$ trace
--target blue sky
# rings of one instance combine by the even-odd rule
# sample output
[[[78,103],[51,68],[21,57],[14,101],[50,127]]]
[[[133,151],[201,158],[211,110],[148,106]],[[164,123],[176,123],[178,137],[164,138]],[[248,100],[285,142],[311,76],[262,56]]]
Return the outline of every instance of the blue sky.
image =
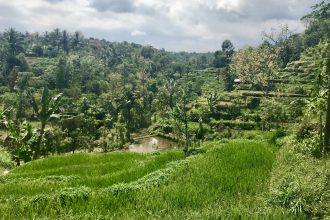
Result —
[[[287,24],[292,32],[300,32],[304,31],[304,25],[300,22],[300,18],[311,10],[310,7],[320,1],[317,0],[9,0],[0,0],[0,31],[12,27],[21,31],[42,32],[56,28],[66,29],[72,32],[77,30],[82,32],[87,37],[103,38],[110,41],[125,41],[151,45],[157,48],[163,48],[170,51],[208,52],[218,50],[222,42],[227,39],[231,40],[238,49],[247,45],[256,45],[262,41],[262,31],[268,32]]]

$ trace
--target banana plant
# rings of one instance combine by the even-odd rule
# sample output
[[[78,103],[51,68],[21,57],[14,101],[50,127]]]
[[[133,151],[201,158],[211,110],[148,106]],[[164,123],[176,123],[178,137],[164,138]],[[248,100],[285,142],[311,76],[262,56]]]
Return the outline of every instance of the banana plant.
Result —
[[[0,121],[3,120],[5,112],[6,112],[6,109],[2,106],[0,106]]]
[[[36,144],[34,153],[33,158],[34,159],[38,159],[40,156],[42,139],[44,135],[46,125],[49,120],[53,118],[59,118],[60,116],[59,114],[55,114],[56,110],[57,111],[61,104],[62,93],[60,93],[53,97],[50,96],[49,91],[47,87],[44,87],[42,93],[41,99],[40,102],[40,107],[37,102],[31,93],[30,94],[31,100],[31,104],[35,113],[41,124],[39,137]]]
[[[9,133],[9,138],[15,142],[15,148],[13,152],[13,158],[16,163],[17,166],[19,166],[22,159],[25,162],[31,161],[33,152],[32,148],[32,145],[34,145],[36,135],[35,134],[35,129],[33,129],[31,125],[26,121],[16,124],[13,121],[9,120],[5,120],[4,122],[7,129]]]
[[[215,114],[216,108],[217,103],[220,101],[220,97],[219,97],[217,92],[210,92],[208,97],[205,98],[207,98],[207,102],[208,104],[209,110],[213,116]]]

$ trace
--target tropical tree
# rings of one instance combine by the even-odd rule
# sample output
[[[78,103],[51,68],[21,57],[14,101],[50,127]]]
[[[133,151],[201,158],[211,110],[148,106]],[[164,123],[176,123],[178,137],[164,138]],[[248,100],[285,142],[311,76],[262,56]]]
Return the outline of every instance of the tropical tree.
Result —
[[[19,166],[21,161],[27,162],[32,160],[33,151],[33,147],[31,147],[35,144],[36,138],[36,133],[34,129],[32,127],[27,121],[23,121],[22,123],[15,124],[14,122],[10,120],[6,120],[5,123],[7,129],[9,133],[9,138],[14,141],[15,147],[13,153],[13,157],[15,161],[17,166]]]
[[[184,148],[183,150],[186,155],[188,155],[188,153],[190,142],[190,136],[188,128],[189,116],[189,111],[191,107],[190,104],[192,96],[191,88],[190,85],[185,86],[179,90],[179,93],[180,97],[176,105],[173,109],[173,115],[176,123],[177,135],[178,137],[179,135],[179,139],[183,138]]]
[[[279,63],[282,68],[286,67],[287,64],[292,61],[300,59],[300,55],[303,50],[303,40],[301,35],[295,34],[291,31],[289,29],[288,25],[284,25],[277,30],[275,29],[268,33],[264,32],[263,35],[264,40],[264,44],[272,45],[278,49],[278,58],[280,62],[281,63]]]
[[[230,40],[225,40],[222,44],[221,46],[222,50],[216,51],[214,54],[214,58],[213,63],[214,67],[219,68],[223,68],[228,67],[229,63],[230,64],[232,56],[233,56],[235,48]]]
[[[40,106],[38,103],[35,99],[32,94],[30,94],[31,102],[33,109],[37,116],[41,124],[41,126],[39,132],[39,137],[35,146],[34,152],[33,159],[38,159],[40,156],[42,139],[44,135],[46,125],[48,121],[52,118],[59,118],[60,116],[59,114],[55,114],[61,104],[62,93],[60,93],[53,97],[50,96],[49,91],[47,87],[44,87],[42,93],[40,102]]]
[[[327,105],[326,120],[325,125],[324,144],[324,152],[330,152],[330,84],[329,80],[330,74],[330,45],[328,42],[325,46],[324,51],[324,55],[323,53],[324,59],[323,64],[322,73],[325,74],[328,79],[327,92],[328,92],[327,99]]]
[[[329,93],[330,87],[330,59],[329,55],[330,51],[330,42],[321,42],[317,46],[308,49],[302,53],[301,58],[298,63],[298,67],[297,72],[300,71],[299,68],[304,70],[304,72],[310,75],[314,80],[313,92],[311,94],[311,98],[307,100],[307,104],[308,113],[313,114],[318,116],[320,125],[320,139],[322,139],[323,132],[321,132],[323,129],[324,114],[326,116],[325,121],[324,138],[320,145],[324,147],[323,151],[326,152],[330,150],[330,91]]]
[[[4,33],[4,42],[5,46],[3,53],[5,63],[4,61],[3,71],[5,75],[8,75],[15,66],[19,66],[20,64],[20,60],[18,60],[16,56],[20,53],[24,52],[23,41],[22,35],[14,29],[10,28],[9,30]]]
[[[70,68],[67,62],[67,57],[65,56],[60,57],[60,58],[56,67],[55,73],[56,79],[56,88],[59,89],[67,88],[69,86],[70,80]]]
[[[250,47],[240,50],[234,54],[232,63],[230,67],[232,71],[238,75],[241,80],[245,83],[249,83],[253,84],[253,87],[260,88],[265,92],[269,91],[270,81],[276,77],[277,71],[279,67],[278,58],[278,49],[269,45],[262,45],[256,48]]]
[[[220,97],[219,97],[217,92],[210,92],[208,97],[206,97],[209,109],[210,113],[211,111],[212,116],[214,116],[216,108],[217,103],[220,101]]]
[[[324,129],[324,115],[326,111],[326,105],[327,107],[326,99],[327,89],[321,89],[316,93],[314,93],[312,97],[308,99],[304,100],[306,104],[306,114],[311,117],[315,116],[318,118],[319,126],[319,136],[320,140],[319,142],[321,149],[319,150],[324,151],[324,139],[323,135]]]
[[[322,40],[330,39],[330,3],[326,1],[323,1],[318,4],[317,4],[312,7],[313,11],[302,18],[302,21],[306,23],[307,27],[307,28],[304,34],[304,38],[305,46],[310,47],[315,46]]]
[[[62,37],[61,42],[63,51],[67,54],[69,53],[69,36],[66,30],[63,30],[62,35]]]
[[[9,55],[13,57],[17,56],[19,53],[24,52],[23,43],[23,39],[20,33],[15,30],[16,29],[11,28],[6,32],[5,33],[5,37],[7,40],[8,45],[8,49],[7,50]]]

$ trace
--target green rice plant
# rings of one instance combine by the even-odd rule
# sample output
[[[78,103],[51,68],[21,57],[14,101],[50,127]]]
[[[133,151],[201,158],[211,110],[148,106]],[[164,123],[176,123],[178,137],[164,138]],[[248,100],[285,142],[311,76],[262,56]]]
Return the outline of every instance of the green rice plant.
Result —
[[[9,181],[0,185],[1,192],[10,191],[11,194],[0,195],[0,211],[5,219],[31,219],[36,218],[59,219],[301,219],[305,217],[292,214],[285,209],[267,206],[264,198],[268,193],[270,176],[275,157],[276,148],[266,143],[244,139],[221,143],[213,142],[207,142],[201,149],[207,149],[206,153],[184,158],[181,151],[170,151],[162,152],[158,155],[125,153],[118,152],[107,154],[84,154],[54,157],[32,162],[14,170],[8,177]],[[14,184],[16,178],[33,178],[21,185]],[[53,188],[39,188],[33,184],[40,185],[42,181]],[[101,179],[109,185],[97,182],[90,182],[89,176],[94,179]],[[108,168],[103,170],[102,164],[106,163]],[[22,191],[31,191],[23,194]],[[75,179],[74,175],[80,178]]]

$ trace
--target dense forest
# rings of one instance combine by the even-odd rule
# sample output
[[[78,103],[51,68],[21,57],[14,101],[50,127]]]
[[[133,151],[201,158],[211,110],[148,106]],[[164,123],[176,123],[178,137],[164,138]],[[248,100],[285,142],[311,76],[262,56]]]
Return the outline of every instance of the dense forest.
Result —
[[[59,29],[41,33],[20,32],[11,27],[0,34],[0,215],[5,219],[41,218],[86,219],[323,219],[330,218],[330,81],[330,3],[324,1],[312,7],[310,13],[301,18],[306,27],[304,33],[293,33],[286,25],[262,34],[262,43],[256,46],[237,49],[230,39],[224,41],[216,52],[202,53],[170,52],[147,45],[124,42],[110,42],[103,39],[87,38],[79,31],[72,33]],[[143,154],[129,152],[131,146],[148,137],[164,138],[177,146],[164,150],[156,149]]]

